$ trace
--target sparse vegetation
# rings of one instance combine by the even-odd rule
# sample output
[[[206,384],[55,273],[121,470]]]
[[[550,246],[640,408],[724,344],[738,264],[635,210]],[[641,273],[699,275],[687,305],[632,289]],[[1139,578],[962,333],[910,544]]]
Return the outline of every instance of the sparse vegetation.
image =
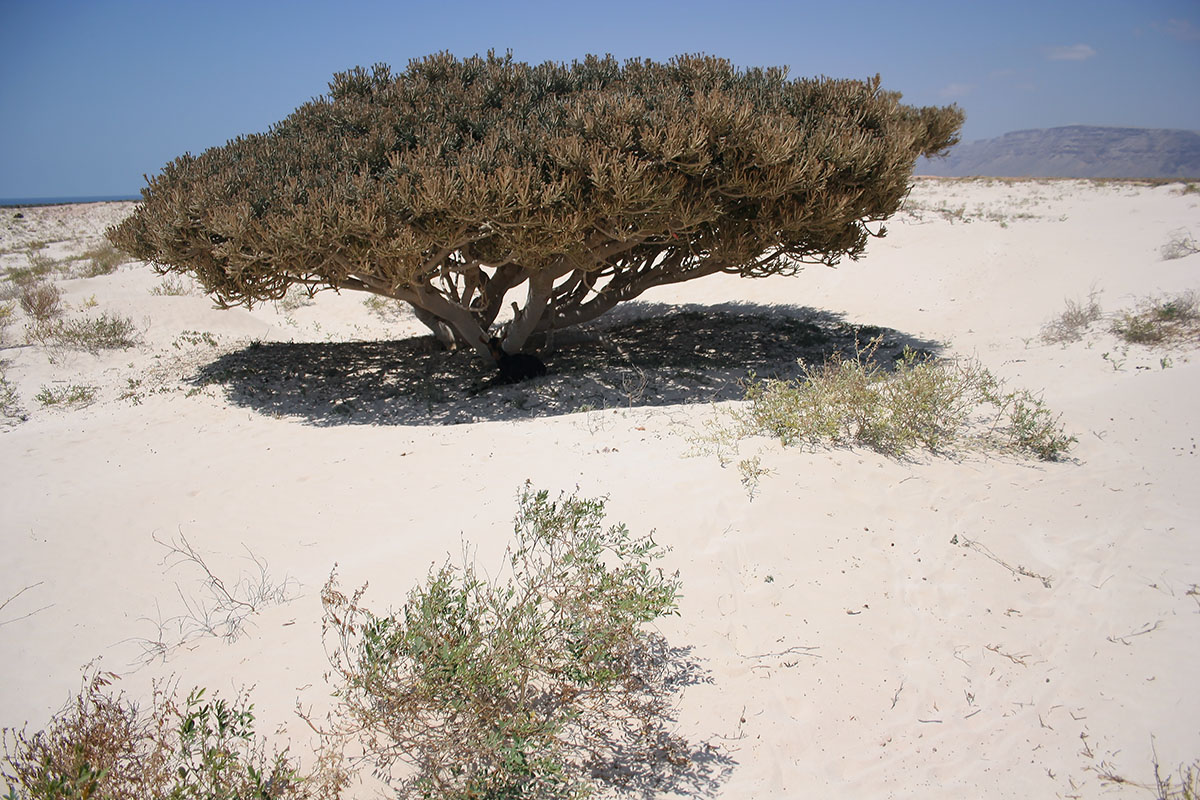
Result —
[[[15,387],[8,381],[7,376],[3,371],[3,364],[0,362],[0,418],[21,420],[25,419],[25,414],[19,403],[18,394]]]
[[[116,271],[119,266],[129,258],[109,243],[105,242],[95,247],[84,251],[80,259],[86,263],[83,273],[84,277],[95,277],[111,274]]]
[[[1172,260],[1186,257],[1200,252],[1200,246],[1187,230],[1180,230],[1172,233],[1171,238],[1161,249],[1162,260]]]
[[[385,322],[394,322],[408,314],[406,305],[401,301],[374,295],[370,295],[362,302],[371,312]]]
[[[1040,337],[1044,341],[1050,343],[1067,343],[1081,340],[1091,325],[1100,320],[1104,314],[1098,301],[1099,291],[1093,288],[1084,301],[1067,300],[1065,311],[1043,326]]]
[[[735,412],[735,426],[713,429],[717,438],[763,435],[778,439],[782,445],[860,445],[891,456],[903,456],[918,446],[937,453],[959,447],[995,447],[1029,454],[1047,461],[1063,457],[1077,439],[1064,432],[1058,416],[1049,411],[1041,400],[1024,391],[1004,392],[1001,381],[976,362],[933,359],[907,349],[890,371],[874,359],[875,344],[860,349],[852,359],[840,355],[821,365],[802,364],[803,376],[793,381],[751,379],[746,386],[747,407]]]
[[[13,321],[15,314],[16,305],[12,302],[0,302],[0,345],[4,344],[6,338],[7,330]]]
[[[190,279],[177,275],[168,274],[164,276],[160,284],[151,288],[150,293],[157,296],[185,296],[193,292],[194,284]]]
[[[1200,340],[1200,299],[1195,292],[1183,292],[1177,294],[1143,301],[1135,310],[1120,312],[1113,321],[1112,330],[1117,336],[1129,343],[1148,345],[1165,345]]]
[[[4,729],[3,778],[8,782],[7,800],[62,800],[66,798],[95,798],[99,800],[146,800],[153,797],[175,800],[305,800],[309,798],[337,798],[344,786],[343,775],[333,768],[306,777],[286,751],[267,753],[266,742],[255,733],[253,707],[244,691],[230,701],[196,688],[181,705],[173,693],[157,686],[146,711],[120,693],[114,695],[110,688],[117,675],[93,670],[72,702],[53,718],[46,729],[29,735],[26,730]]]
[[[96,387],[86,385],[70,384],[65,386],[57,387],[44,386],[34,399],[44,406],[76,406],[90,404],[96,398]]]
[[[662,725],[668,708],[664,660],[642,625],[674,611],[679,581],[652,566],[663,551],[649,536],[635,537],[622,525],[603,528],[604,501],[567,496],[554,500],[525,488],[516,520],[516,543],[509,552],[507,581],[489,580],[471,563],[434,570],[399,611],[378,616],[360,604],[364,589],[346,597],[332,577],[324,589],[325,629],[333,637],[332,658],[344,730],[357,732],[364,754],[384,777],[400,761],[414,770],[399,782],[416,796],[448,800],[474,798],[561,798],[581,796],[593,787],[595,772],[615,758],[631,764],[672,757],[674,743]]]
[[[240,573],[236,581],[228,584],[212,570],[204,557],[181,535],[178,541],[155,541],[168,550],[169,568],[189,566],[203,574],[201,596],[197,597],[177,586],[184,605],[183,612],[167,619],[154,620],[157,632],[154,638],[137,640],[143,651],[143,660],[165,659],[175,649],[197,638],[213,637],[232,642],[240,638],[253,616],[267,606],[288,603],[299,586],[295,580],[286,575],[280,580],[273,579],[265,561],[246,548],[248,559],[255,565],[252,573]]]
[[[141,338],[132,320],[105,312],[97,317],[88,317],[65,320],[56,320],[32,326],[28,332],[30,340],[49,347],[85,350],[94,355],[105,349],[125,349],[136,346]]]
[[[211,332],[203,331],[199,331],[185,330],[179,334],[172,343],[173,348],[180,349],[186,346],[196,347],[201,346],[216,347],[219,343],[217,339]]]
[[[62,315],[63,311],[60,291],[54,283],[34,281],[19,286],[18,293],[18,301],[23,311],[39,324],[43,324]]]
[[[284,314],[289,314],[297,309],[315,304],[313,293],[310,289],[302,286],[291,286],[284,295],[275,302],[276,308]]]
[[[43,252],[44,244],[34,242],[27,251],[26,256],[29,264],[28,271],[28,276],[33,279],[42,279],[54,272],[58,266],[58,262],[47,255]],[[13,277],[11,272],[9,277]]]

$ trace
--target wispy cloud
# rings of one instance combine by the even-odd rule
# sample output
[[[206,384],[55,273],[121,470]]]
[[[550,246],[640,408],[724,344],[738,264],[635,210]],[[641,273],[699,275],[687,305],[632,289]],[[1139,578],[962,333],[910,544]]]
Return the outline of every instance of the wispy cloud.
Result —
[[[1189,20],[1183,19],[1172,18],[1165,24],[1158,24],[1156,23],[1154,27],[1163,31],[1174,38],[1184,41],[1200,41],[1200,28]]]
[[[1074,44],[1076,45],[1058,46],[1049,47],[1045,49],[1046,57],[1051,60],[1068,61],[1084,61],[1093,57],[1098,54],[1093,48],[1085,44]]]
[[[960,83],[951,83],[939,90],[939,95],[944,98],[958,98],[968,95],[976,88],[974,84]]]

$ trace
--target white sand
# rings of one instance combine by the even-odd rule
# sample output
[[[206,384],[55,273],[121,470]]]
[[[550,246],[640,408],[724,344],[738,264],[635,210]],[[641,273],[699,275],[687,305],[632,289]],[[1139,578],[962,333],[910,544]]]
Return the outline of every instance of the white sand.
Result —
[[[924,181],[863,261],[760,282],[717,277],[647,293],[647,303],[716,305],[732,301],[822,310],[974,357],[1013,386],[1040,392],[1079,440],[1071,461],[1050,464],[982,453],[894,460],[863,450],[785,450],[767,441],[744,441],[739,459],[757,455],[768,470],[751,501],[736,469],[711,456],[689,457],[689,437],[714,415],[707,384],[646,388],[655,405],[639,405],[636,369],[597,378],[609,388],[592,399],[562,378],[496,394],[479,414],[457,409],[444,426],[437,397],[358,400],[343,416],[300,396],[255,400],[253,376],[241,380],[241,396],[189,382],[198,369],[252,341],[314,343],[398,338],[421,332],[409,315],[385,322],[356,297],[327,294],[300,308],[218,311],[206,297],[152,295],[162,280],[143,265],[126,264],[115,275],[58,282],[74,317],[108,311],[133,318],[144,332],[141,347],[94,356],[24,345],[20,311],[0,355],[28,419],[0,431],[0,603],[0,724],[43,723],[77,689],[81,666],[98,656],[134,697],[165,675],[227,692],[252,684],[263,733],[285,723],[302,748],[307,734],[291,712],[296,703],[327,704],[319,590],[336,562],[343,587],[371,583],[366,602],[378,611],[399,604],[430,567],[472,543],[482,564],[495,565],[507,543],[520,484],[610,497],[608,516],[673,548],[667,560],[684,582],[680,615],[659,626],[671,644],[687,647],[707,678],[682,692],[676,729],[711,754],[704,783],[679,785],[677,793],[719,797],[1091,797],[1143,793],[1101,782],[1106,770],[1141,783],[1152,780],[1152,746],[1167,769],[1200,757],[1200,695],[1194,685],[1200,650],[1200,527],[1199,368],[1195,350],[1123,346],[1099,324],[1082,342],[1052,346],[1037,341],[1040,326],[1094,288],[1106,312],[1132,306],[1140,297],[1200,287],[1200,255],[1163,261],[1159,249],[1180,229],[1200,236],[1200,195],[1170,186]],[[193,565],[172,563],[161,543],[186,537],[219,576],[254,572],[247,549],[267,565],[274,581],[295,580],[295,600],[261,610],[236,641],[197,637],[147,666],[139,662],[158,620],[187,612],[183,598],[203,602],[203,576]],[[0,267],[24,266],[29,241],[50,240],[46,254],[61,259],[92,245],[129,206],[102,205],[0,211]],[[46,408],[33,399],[43,387],[97,386],[96,402],[81,409]]]

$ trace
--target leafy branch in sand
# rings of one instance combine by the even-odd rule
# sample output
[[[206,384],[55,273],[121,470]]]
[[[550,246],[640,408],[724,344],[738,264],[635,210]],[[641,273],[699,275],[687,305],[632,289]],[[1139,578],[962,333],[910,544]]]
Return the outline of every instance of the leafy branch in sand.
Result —
[[[593,787],[593,775],[610,765],[682,760],[679,742],[664,729],[669,697],[666,660],[658,656],[644,625],[675,610],[679,581],[651,565],[663,552],[650,536],[635,537],[622,525],[602,527],[604,501],[567,496],[554,500],[525,488],[515,524],[516,542],[507,553],[507,580],[486,580],[472,563],[435,569],[399,611],[378,615],[361,605],[365,587],[347,597],[331,577],[322,595],[340,706],[332,735],[353,735],[379,774],[390,778],[396,765],[408,765],[398,782],[422,798],[574,798]]]
[[[65,798],[96,798],[100,800],[250,800],[337,800],[346,785],[346,776],[336,761],[322,753],[315,770],[307,775],[285,750],[268,753],[265,741],[255,734],[253,707],[244,691],[230,701],[195,688],[181,704],[174,692],[156,685],[147,710],[109,688],[119,676],[93,669],[72,701],[52,719],[47,729],[30,734],[25,730],[4,729],[0,773],[9,786],[4,800],[61,800]]]

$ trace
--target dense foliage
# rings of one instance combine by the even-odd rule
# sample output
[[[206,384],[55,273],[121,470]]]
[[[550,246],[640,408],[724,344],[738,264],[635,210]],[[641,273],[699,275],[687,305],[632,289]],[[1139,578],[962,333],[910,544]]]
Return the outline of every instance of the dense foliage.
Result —
[[[572,63],[532,66],[494,55],[462,59],[441,53],[412,63],[399,75],[383,65],[337,74],[327,95],[308,102],[266,133],[244,136],[198,155],[182,155],[150,180],[136,213],[108,233],[117,247],[166,271],[193,272],[223,304],[245,304],[281,298],[290,286],[363,290],[406,301],[446,343],[457,339],[486,353],[485,332],[496,323],[510,291],[527,284],[505,333],[505,349],[515,353],[531,334],[587,321],[654,286],[724,271],[753,277],[794,273],[802,262],[833,263],[862,254],[871,224],[894,214],[905,194],[916,157],[943,151],[955,142],[964,115],[955,107],[909,107],[873,80],[789,79],[782,68],[738,70],[725,60],[704,56],[679,56],[668,63],[593,57]]]

